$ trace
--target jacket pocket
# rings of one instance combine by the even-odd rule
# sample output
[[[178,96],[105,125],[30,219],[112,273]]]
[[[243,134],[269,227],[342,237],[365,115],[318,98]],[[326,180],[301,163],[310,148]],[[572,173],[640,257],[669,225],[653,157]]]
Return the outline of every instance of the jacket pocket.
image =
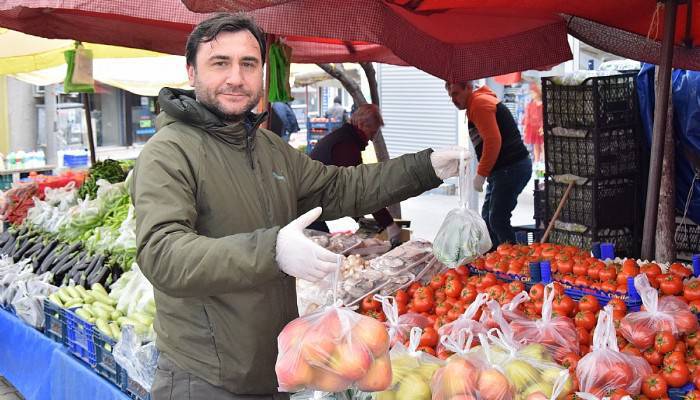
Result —
[[[209,327],[209,331],[213,348],[215,353],[218,360],[219,366],[218,370],[219,374],[219,381],[222,377],[221,359],[217,345],[215,330],[214,324],[207,309],[207,305],[202,305],[204,315],[205,315]]]

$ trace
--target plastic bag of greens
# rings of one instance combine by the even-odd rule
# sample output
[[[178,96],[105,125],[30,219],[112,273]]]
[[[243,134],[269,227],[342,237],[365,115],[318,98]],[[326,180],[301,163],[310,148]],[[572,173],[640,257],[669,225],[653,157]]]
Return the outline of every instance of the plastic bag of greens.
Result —
[[[438,260],[449,267],[456,267],[462,264],[470,262],[491,249],[492,245],[487,226],[478,211],[478,201],[472,183],[475,173],[474,162],[464,161],[464,156],[461,156],[459,170],[459,207],[450,211],[443,222],[433,244],[433,250]]]
[[[415,327],[411,329],[408,348],[401,343],[398,343],[391,349],[390,354],[392,369],[392,385],[387,391],[378,393],[379,398],[411,399],[420,400],[430,400],[432,396],[430,385],[433,375],[439,368],[445,364],[442,360],[427,353],[417,350],[419,346],[422,333],[421,328]]]
[[[638,395],[644,379],[652,373],[652,369],[644,358],[619,351],[614,324],[612,305],[607,305],[599,314],[597,324],[593,336],[592,351],[584,356],[578,363],[576,370],[576,375],[580,384],[581,391],[593,394],[600,399],[617,389],[622,389],[633,395]]]

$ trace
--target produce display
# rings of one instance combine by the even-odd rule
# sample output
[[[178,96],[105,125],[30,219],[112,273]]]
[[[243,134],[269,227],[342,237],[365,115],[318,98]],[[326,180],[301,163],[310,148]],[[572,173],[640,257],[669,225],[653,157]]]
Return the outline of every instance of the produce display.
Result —
[[[98,187],[97,182],[100,180],[105,180],[111,183],[123,182],[126,179],[128,171],[133,167],[133,162],[122,162],[108,159],[104,161],[99,161],[89,168],[87,178],[80,188],[78,195],[81,199],[91,199],[97,196]]]

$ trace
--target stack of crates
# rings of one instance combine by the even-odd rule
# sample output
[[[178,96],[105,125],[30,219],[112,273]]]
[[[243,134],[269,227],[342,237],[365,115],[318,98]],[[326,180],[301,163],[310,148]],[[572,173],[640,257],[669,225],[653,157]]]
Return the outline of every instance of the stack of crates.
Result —
[[[324,118],[311,120],[307,118],[307,142],[306,153],[310,154],[314,148],[317,142],[328,134],[342,126],[344,122],[336,122]]]
[[[550,78],[542,78],[545,145],[545,202],[547,221],[551,219],[569,183],[560,177],[570,174],[578,178],[549,238],[550,242],[572,245],[583,248],[590,248],[593,242],[610,242],[615,244],[616,254],[623,256],[637,256],[639,251],[641,228],[641,181],[640,168],[641,134],[635,88],[635,73],[599,77],[588,78],[578,85],[560,85]]]

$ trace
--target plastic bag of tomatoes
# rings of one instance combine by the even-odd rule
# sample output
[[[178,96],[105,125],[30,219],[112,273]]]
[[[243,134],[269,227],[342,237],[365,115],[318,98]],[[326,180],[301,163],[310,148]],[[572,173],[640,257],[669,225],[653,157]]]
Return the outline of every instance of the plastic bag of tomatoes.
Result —
[[[486,330],[482,324],[478,321],[479,317],[478,313],[483,305],[488,301],[488,294],[484,293],[479,293],[476,298],[459,317],[455,320],[442,326],[438,329],[438,333],[441,337],[455,334],[461,330],[465,329],[474,336],[474,345],[478,344],[478,340],[477,338],[480,333],[486,333]],[[437,349],[438,353],[445,349],[441,341]]]
[[[480,320],[481,323],[487,331],[493,329],[498,329],[506,336],[511,339],[513,339],[513,332],[509,324],[505,319],[503,307],[495,300],[490,300],[486,305],[486,307],[482,313],[482,316]]]
[[[619,352],[614,324],[612,305],[607,305],[599,314],[593,337],[592,351],[580,360],[576,368],[576,374],[582,391],[592,394],[599,398],[605,397],[617,389],[621,389],[630,394],[639,395],[644,378],[652,373],[652,369],[644,358],[627,353]]]
[[[660,298],[656,289],[651,286],[645,274],[639,274],[634,280],[636,288],[642,300],[644,310],[627,314],[620,323],[620,331],[624,338],[642,351],[646,350],[654,345],[656,334],[662,332],[669,332],[677,337],[682,334],[687,334],[698,330],[698,322],[688,305],[678,298],[671,296]]]
[[[430,399],[432,395],[430,387],[431,380],[434,374],[441,366],[446,365],[443,361],[436,357],[425,352],[419,350],[421,338],[423,331],[419,328],[415,327],[410,330],[410,337],[408,347],[404,346],[401,342],[392,347],[390,354],[393,378],[391,387],[385,391],[378,394],[378,398],[389,398],[404,399],[408,398],[419,399]]]
[[[390,340],[391,347],[398,343],[403,343],[407,341],[412,328],[417,327],[422,329],[428,326],[432,325],[429,319],[422,315],[415,313],[407,313],[399,316],[399,309],[396,300],[393,296],[388,296],[374,295],[374,300],[380,302],[383,312],[386,318],[386,324]]]
[[[465,328],[454,332],[450,335],[441,337],[441,345],[449,351],[455,354],[447,360],[446,364],[436,371],[431,382],[432,400],[470,399],[489,400],[513,400],[515,395],[513,388],[502,370],[490,362],[482,347],[478,350],[471,349],[475,336]]]
[[[366,392],[382,391],[390,386],[392,378],[391,363],[389,357],[389,338],[385,325],[375,319],[359,314],[348,308],[342,306],[342,301],[337,299],[337,289],[333,291],[333,304],[318,311],[296,319],[285,326],[278,337],[278,356],[275,367],[280,392],[294,392],[304,390],[316,390],[324,392],[340,392],[353,387]],[[333,287],[337,288],[337,272],[333,279]]]
[[[553,317],[553,304],[555,296],[554,284],[548,284],[544,290],[544,299],[542,309],[542,318],[538,320],[520,319],[515,319],[511,321],[511,327],[513,330],[515,340],[525,344],[538,343],[544,345],[557,362],[561,362],[568,353],[580,354],[580,351],[577,331],[573,322],[570,318],[562,316]]]

